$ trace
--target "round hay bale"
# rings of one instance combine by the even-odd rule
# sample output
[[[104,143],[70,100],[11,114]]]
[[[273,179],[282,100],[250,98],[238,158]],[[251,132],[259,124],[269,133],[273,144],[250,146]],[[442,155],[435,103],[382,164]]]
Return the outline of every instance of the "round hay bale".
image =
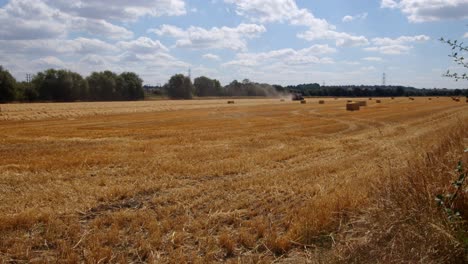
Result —
[[[319,100],[319,104],[325,104],[325,101],[323,100]]]
[[[226,103],[230,104],[234,104],[236,102],[232,101],[229,101]]]
[[[381,100],[376,100],[376,103],[381,103]]]
[[[306,104],[306,100],[301,100],[301,104]]]

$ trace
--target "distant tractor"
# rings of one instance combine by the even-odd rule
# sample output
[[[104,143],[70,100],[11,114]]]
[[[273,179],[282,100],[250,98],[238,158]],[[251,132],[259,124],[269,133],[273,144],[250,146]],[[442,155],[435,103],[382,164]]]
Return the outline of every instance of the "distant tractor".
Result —
[[[292,100],[295,101],[303,101],[304,99],[304,98],[301,93],[292,93]]]

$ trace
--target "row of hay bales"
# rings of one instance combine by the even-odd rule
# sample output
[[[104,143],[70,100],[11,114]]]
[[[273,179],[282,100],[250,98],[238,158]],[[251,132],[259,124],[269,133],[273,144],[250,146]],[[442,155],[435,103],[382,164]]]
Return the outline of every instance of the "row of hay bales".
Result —
[[[367,106],[367,105],[366,101],[359,101],[355,102],[351,100],[348,100],[346,106],[347,110],[352,111],[360,110],[359,109],[359,107],[363,106]],[[460,102],[460,97],[451,97],[452,101]],[[321,104],[325,104],[325,100],[319,100],[318,103]],[[301,104],[305,104],[308,102],[305,100],[301,100],[300,102]],[[382,103],[382,100],[377,99],[375,103]],[[233,104],[236,102],[232,101],[227,101],[228,104]],[[416,99],[412,97],[407,98],[412,101]],[[286,101],[284,99],[280,99],[281,103],[282,102]],[[468,104],[468,97],[466,97],[466,101]],[[433,100],[429,96],[428,100]],[[396,98],[392,97],[390,98],[393,100]],[[369,98],[369,100],[373,100],[373,98]],[[336,97],[335,100],[337,99]]]

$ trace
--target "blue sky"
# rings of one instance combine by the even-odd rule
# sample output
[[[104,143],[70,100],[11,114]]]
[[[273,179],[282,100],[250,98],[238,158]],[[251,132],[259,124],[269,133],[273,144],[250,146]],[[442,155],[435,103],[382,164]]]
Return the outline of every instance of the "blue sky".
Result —
[[[84,0],[71,1],[65,0],[0,0],[0,64],[9,69],[18,80],[24,80],[26,73],[33,73],[50,68],[63,68],[79,72],[85,76],[94,71],[111,70],[115,72],[132,71],[138,73],[146,84],[164,84],[174,73],[186,73],[190,67],[193,77],[204,75],[219,80],[224,84],[241,79],[285,85],[314,82],[330,84],[380,84],[383,72],[387,73],[387,84],[430,88],[434,87],[467,88],[467,82],[457,82],[440,76],[448,69],[460,72],[467,69],[457,67],[448,56],[450,48],[437,40],[441,37],[461,40],[468,39],[468,0],[295,0],[120,0],[106,1]]]

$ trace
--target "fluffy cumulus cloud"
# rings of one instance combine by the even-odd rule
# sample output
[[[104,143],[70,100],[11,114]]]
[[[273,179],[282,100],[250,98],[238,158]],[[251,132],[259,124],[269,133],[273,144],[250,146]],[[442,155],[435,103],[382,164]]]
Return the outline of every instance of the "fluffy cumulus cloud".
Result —
[[[337,50],[327,45],[314,45],[308,48],[296,50],[290,48],[257,53],[240,53],[236,55],[236,59],[222,64],[225,66],[241,66],[243,67],[248,66],[273,65],[273,64],[285,66],[296,66],[316,64],[330,64],[334,61],[328,57],[322,57],[323,55],[335,53]]]
[[[114,21],[133,21],[140,17],[147,16],[163,16],[161,15],[173,16],[182,15],[186,13],[184,0],[156,0],[150,1],[144,0],[126,1],[122,0],[108,1],[78,0],[80,1],[56,0],[37,0],[33,1],[23,0],[10,0],[4,7],[0,8],[0,35],[2,39],[11,39],[15,40],[26,39],[58,38],[67,36],[71,32],[81,32],[115,39],[132,38],[133,33],[124,27],[120,25],[115,24]]]
[[[171,25],[163,25],[159,28],[148,30],[160,36],[169,36],[176,39],[175,47],[197,49],[224,49],[241,50],[243,51],[247,49],[247,40],[258,36],[266,31],[265,26],[254,24],[241,24],[236,27],[215,27],[208,29],[192,26],[185,30]]]
[[[237,14],[245,17],[255,22],[266,23],[271,23],[275,22],[308,27],[307,31],[296,35],[300,38],[311,41],[319,39],[326,39],[335,40],[337,46],[353,46],[368,45],[368,40],[363,36],[355,36],[348,33],[336,31],[336,27],[323,19],[316,18],[309,10],[299,8],[294,0],[225,0],[226,3],[233,4],[235,5]]]
[[[101,1],[91,0],[79,0],[75,1],[63,0],[45,0],[48,4],[57,8],[63,11],[77,16],[96,19],[115,20],[135,20],[143,16],[177,16],[186,14],[185,2],[182,0],[134,0],[130,1],[126,0]]]
[[[401,36],[397,38],[391,39],[393,38],[375,38],[371,39],[373,46],[371,47],[364,48],[364,50],[369,51],[379,52],[383,54],[395,55],[408,53],[414,47],[408,44],[413,43],[420,43],[428,41],[430,37],[423,35],[417,35],[415,36]]]
[[[0,57],[4,65],[21,77],[26,72],[40,71],[50,67],[77,70],[84,74],[94,70],[110,69],[115,71],[124,70],[136,71],[145,74],[149,68],[158,67],[161,72],[171,72],[178,68],[186,68],[188,64],[176,58],[169,54],[169,49],[159,41],[144,37],[133,39],[134,34],[129,28],[141,17],[178,16],[186,14],[186,6],[184,0],[140,0],[126,1],[122,0],[104,1],[80,0],[76,1],[56,0],[8,0],[0,9]]]
[[[66,33],[69,16],[60,12],[59,10],[52,8],[40,1],[35,1],[13,0],[8,3],[2,8],[0,8],[0,35],[2,40],[16,39],[31,39],[54,38],[64,36]]]
[[[100,40],[80,37],[75,39],[50,39],[28,40],[0,40],[0,52],[2,51],[6,53],[20,53],[25,55],[29,55],[39,54],[43,56],[54,56],[74,54],[80,55],[92,53],[110,53],[119,51],[115,46]]]
[[[48,4],[48,2],[42,1],[11,0],[2,8],[0,8],[0,34],[3,39],[9,39],[13,40],[28,39],[61,38],[65,37],[72,32],[82,32],[112,38],[131,38],[134,33],[121,26],[113,24],[101,18],[88,18],[77,16],[71,13],[68,13],[54,6]]]
[[[342,22],[346,22],[345,23],[354,21],[359,20],[365,20],[367,18],[368,14],[369,13],[361,13],[363,14],[354,15],[356,16],[347,15],[342,18]]]
[[[381,0],[381,8],[398,9],[408,17],[408,21],[417,23],[450,19],[461,19],[468,18],[468,0],[396,0]]]

